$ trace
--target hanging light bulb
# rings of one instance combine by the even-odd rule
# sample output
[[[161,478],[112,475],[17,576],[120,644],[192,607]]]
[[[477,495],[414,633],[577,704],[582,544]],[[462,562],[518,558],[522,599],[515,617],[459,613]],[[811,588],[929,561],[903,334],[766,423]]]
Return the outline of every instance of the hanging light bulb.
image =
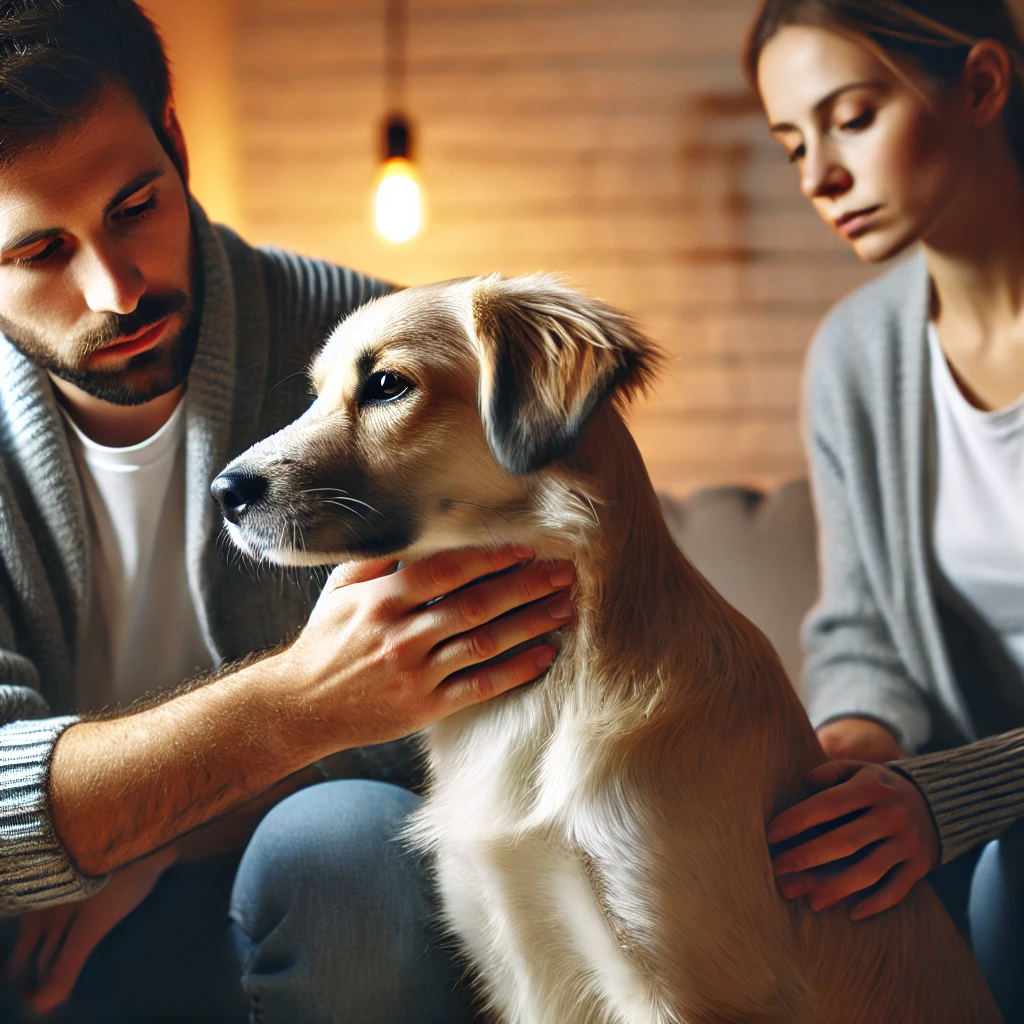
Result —
[[[375,200],[375,220],[377,231],[390,242],[397,244],[408,242],[420,232],[422,223],[422,200],[419,179],[412,161],[410,124],[404,113],[406,70],[406,49],[408,22],[407,0],[387,0],[385,9],[384,74],[387,109],[392,112],[384,124],[384,165],[378,177]]]
[[[378,232],[391,243],[400,244],[409,241],[419,233],[422,220],[421,191],[415,167],[411,160],[410,129],[407,121],[400,115],[392,115],[385,124],[385,161],[378,180],[375,204],[375,221]]]

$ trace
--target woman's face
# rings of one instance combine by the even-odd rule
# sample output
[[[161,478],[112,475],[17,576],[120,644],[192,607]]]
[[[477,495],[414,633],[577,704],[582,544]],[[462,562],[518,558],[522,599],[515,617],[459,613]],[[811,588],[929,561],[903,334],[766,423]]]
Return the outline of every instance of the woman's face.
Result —
[[[966,178],[964,162],[972,151],[969,121],[958,111],[956,90],[937,85],[904,60],[898,64],[906,79],[859,42],[821,28],[788,25],[764,46],[758,68],[758,84],[773,136],[783,145],[799,172],[802,191],[822,218],[849,242],[862,261],[884,261],[929,234]]]

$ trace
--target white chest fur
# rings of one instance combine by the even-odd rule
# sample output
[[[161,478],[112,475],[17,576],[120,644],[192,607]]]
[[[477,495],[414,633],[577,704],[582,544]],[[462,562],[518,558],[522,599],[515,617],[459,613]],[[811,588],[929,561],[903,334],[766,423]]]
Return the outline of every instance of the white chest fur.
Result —
[[[434,768],[434,785],[413,829],[419,843],[434,850],[438,883],[448,921],[479,968],[494,1009],[507,1024],[662,1024],[673,1019],[659,1010],[643,976],[625,950],[600,905],[578,836],[619,833],[622,823],[608,829],[599,818],[610,811],[589,790],[580,768],[588,762],[585,735],[575,735],[571,715],[561,715],[556,725],[539,693],[474,711],[431,731],[428,743]]]

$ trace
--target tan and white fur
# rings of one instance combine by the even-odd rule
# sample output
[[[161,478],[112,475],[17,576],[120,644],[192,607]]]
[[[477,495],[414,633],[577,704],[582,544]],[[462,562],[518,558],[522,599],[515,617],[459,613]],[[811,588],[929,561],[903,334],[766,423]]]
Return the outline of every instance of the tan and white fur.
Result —
[[[897,909],[853,924],[844,905],[819,915],[777,894],[765,837],[765,821],[801,795],[799,778],[825,758],[777,657],[765,637],[720,597],[681,554],[664,524],[644,464],[621,416],[626,402],[653,379],[658,354],[628,318],[543,276],[506,280],[494,276],[410,289],[376,300],[355,312],[337,328],[311,367],[316,399],[303,417],[235,460],[226,473],[263,476],[267,491],[228,530],[248,553],[284,564],[321,564],[389,552],[409,561],[449,546],[530,542],[540,558],[570,558],[577,566],[576,622],[560,634],[561,654],[544,679],[457,714],[426,731],[430,792],[411,829],[416,843],[432,853],[445,916],[473,965],[486,1012],[504,1024],[966,1024],[1000,1019],[970,952],[928,886],[920,883]]]

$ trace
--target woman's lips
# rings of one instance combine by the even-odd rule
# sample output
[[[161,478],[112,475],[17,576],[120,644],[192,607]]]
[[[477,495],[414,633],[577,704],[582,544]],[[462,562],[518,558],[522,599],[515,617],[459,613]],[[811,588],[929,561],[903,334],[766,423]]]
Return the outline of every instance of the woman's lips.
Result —
[[[881,207],[877,205],[872,207],[846,214],[835,220],[834,225],[837,231],[849,239],[856,237],[869,228],[871,219]]]
[[[128,359],[155,346],[161,339],[172,317],[168,316],[131,336],[123,340],[119,340],[98,350],[90,356],[89,361],[94,367],[97,363],[116,362]]]

